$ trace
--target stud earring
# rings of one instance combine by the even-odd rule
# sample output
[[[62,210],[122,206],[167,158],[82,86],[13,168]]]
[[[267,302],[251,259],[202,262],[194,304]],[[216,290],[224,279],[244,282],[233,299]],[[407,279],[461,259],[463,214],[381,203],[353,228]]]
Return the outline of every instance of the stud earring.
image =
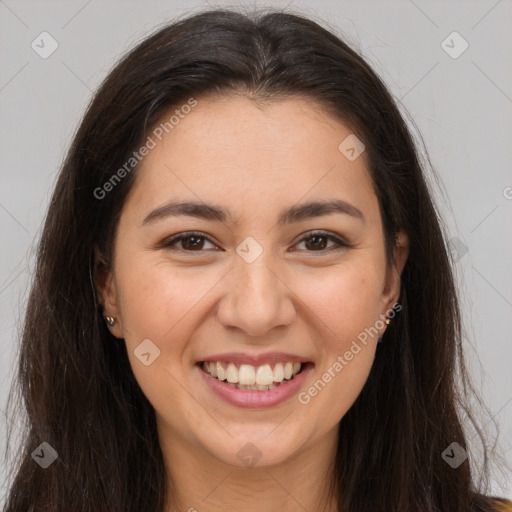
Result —
[[[386,325],[389,325],[391,320],[390,318],[386,317],[385,321]],[[378,343],[382,343],[383,339],[383,336],[379,336],[381,337],[378,337]]]
[[[108,326],[113,326],[115,322],[115,318],[110,316],[105,316],[107,317],[104,317],[106,322],[110,325]]]

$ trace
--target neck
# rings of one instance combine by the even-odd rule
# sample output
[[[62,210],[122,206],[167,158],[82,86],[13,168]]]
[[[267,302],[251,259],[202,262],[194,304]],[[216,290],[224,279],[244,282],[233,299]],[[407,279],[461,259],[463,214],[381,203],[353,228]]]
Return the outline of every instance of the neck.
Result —
[[[285,461],[272,466],[265,466],[263,457],[254,467],[237,467],[224,463],[196,445],[188,444],[186,440],[174,438],[167,432],[160,436],[162,449],[168,480],[165,512],[224,512],[228,510],[244,510],[244,512],[259,512],[263,510],[278,510],[282,512],[293,512],[314,510],[318,512],[337,512],[336,494],[332,492],[330,487],[337,444],[337,428],[313,445],[304,448]]]

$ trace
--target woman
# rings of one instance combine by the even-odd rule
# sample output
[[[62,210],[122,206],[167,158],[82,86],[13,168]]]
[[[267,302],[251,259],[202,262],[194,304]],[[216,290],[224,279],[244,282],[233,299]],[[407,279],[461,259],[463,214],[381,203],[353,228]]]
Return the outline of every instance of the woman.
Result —
[[[467,381],[462,357],[460,313],[445,238],[410,135],[388,91],[366,62],[342,41],[312,21],[293,14],[272,12],[249,15],[218,10],[201,13],[164,27],[131,51],[107,77],[87,110],[59,176],[43,230],[22,342],[18,382],[30,423],[7,500],[7,511],[217,511],[221,510],[338,511],[506,511],[506,502],[485,496],[470,469],[454,374]]]

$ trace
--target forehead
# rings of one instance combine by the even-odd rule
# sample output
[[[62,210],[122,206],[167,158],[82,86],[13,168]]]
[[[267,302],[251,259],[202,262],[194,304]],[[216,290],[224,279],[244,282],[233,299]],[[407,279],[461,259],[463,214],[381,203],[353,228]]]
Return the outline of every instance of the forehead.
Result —
[[[283,203],[298,202],[302,199],[313,201],[329,195],[355,203],[364,204],[375,200],[364,150],[356,160],[349,160],[339,147],[354,135],[349,127],[326,113],[321,107],[304,98],[295,98],[258,105],[246,98],[238,96],[208,96],[198,98],[194,108],[180,110],[180,105],[167,112],[149,133],[154,146],[142,160],[137,172],[137,178],[129,197],[136,198],[136,207],[144,209],[178,199],[191,200],[226,205],[233,211],[244,209],[248,215],[263,214],[263,209],[270,207],[281,211]]]

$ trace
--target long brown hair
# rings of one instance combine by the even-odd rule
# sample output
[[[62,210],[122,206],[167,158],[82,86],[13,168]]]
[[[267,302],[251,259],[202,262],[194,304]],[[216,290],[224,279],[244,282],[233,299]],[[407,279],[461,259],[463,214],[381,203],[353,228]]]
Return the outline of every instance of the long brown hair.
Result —
[[[462,356],[460,313],[446,238],[410,132],[386,87],[363,58],[337,36],[301,14],[265,10],[246,14],[231,10],[215,10],[198,13],[161,28],[125,56],[109,74],[90,103],[59,174],[39,242],[36,267],[22,331],[18,378],[11,394],[10,406],[18,399],[26,408],[26,432],[14,466],[6,508],[8,512],[43,511],[163,511],[166,479],[153,408],[140,389],[131,370],[124,343],[116,341],[105,326],[94,287],[94,245],[98,246],[110,263],[118,218],[137,171],[136,166],[102,198],[97,191],[117,172],[146,138],[149,130],[171,106],[208,92],[245,94],[259,101],[299,96],[311,99],[350,127],[365,144],[383,222],[388,261],[392,265],[395,236],[402,228],[409,236],[410,254],[402,275],[400,302],[403,308],[386,331],[364,390],[340,423],[333,486],[339,496],[340,511],[447,511],[492,510],[491,500],[479,492],[468,459],[454,470],[441,455],[454,441],[469,451],[459,415],[465,408],[454,375],[468,382]],[[57,451],[58,459],[44,470],[30,456],[43,441]]]

